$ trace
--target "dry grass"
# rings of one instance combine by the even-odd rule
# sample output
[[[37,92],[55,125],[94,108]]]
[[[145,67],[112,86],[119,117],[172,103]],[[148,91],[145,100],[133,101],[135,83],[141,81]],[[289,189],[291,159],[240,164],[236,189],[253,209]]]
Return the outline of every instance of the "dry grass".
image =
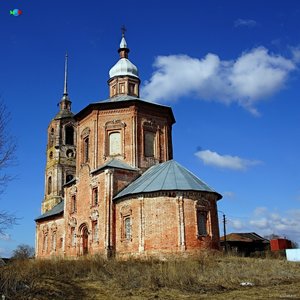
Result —
[[[6,295],[6,299],[34,299],[39,300],[72,299],[205,299],[300,299],[300,265],[280,259],[267,259],[232,257],[228,256],[224,257],[219,254],[209,255],[204,253],[200,258],[194,259],[159,261],[154,260],[148,261],[131,260],[122,262],[113,260],[107,261],[97,257],[74,260],[46,260],[16,261],[6,266],[0,268],[0,294]],[[254,286],[246,287],[240,286],[240,282],[251,282]]]

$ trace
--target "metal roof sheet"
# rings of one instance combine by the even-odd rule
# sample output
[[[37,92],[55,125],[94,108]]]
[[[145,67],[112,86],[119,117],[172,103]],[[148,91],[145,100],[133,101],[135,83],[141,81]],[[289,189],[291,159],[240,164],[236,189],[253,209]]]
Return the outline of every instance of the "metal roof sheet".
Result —
[[[216,192],[205,183],[189,171],[174,160],[169,160],[169,161],[153,166],[150,168],[137,179],[132,183],[115,196],[114,199],[118,199],[129,195],[159,191],[170,191],[174,190],[179,191],[201,191],[212,192],[217,194],[219,199],[223,197]]]
[[[100,102],[95,102],[98,103],[113,102],[130,101],[138,100],[146,103],[155,104],[155,105],[164,107],[171,108],[170,106],[166,105],[151,101],[147,100],[141,98],[128,95],[117,95],[119,96],[114,96],[114,97],[99,101]]]
[[[248,233],[231,233],[227,235],[226,236],[226,240],[234,242],[234,241],[245,242],[251,242],[258,241],[265,242],[269,242],[268,240],[262,237],[254,232],[250,232]],[[224,241],[224,236],[223,237],[222,235],[221,240]]]
[[[113,158],[98,168],[96,169],[91,171],[91,173],[94,173],[103,169],[108,168],[115,168],[128,170],[137,171],[139,170],[122,161],[118,159],[114,158]]]
[[[49,217],[60,214],[61,213],[64,211],[64,201],[61,201],[60,203],[55,206],[50,210],[46,212],[34,220],[36,221]]]
[[[115,107],[116,106],[124,106],[131,105],[131,102],[135,102],[137,104],[148,105],[152,105],[160,109],[164,109],[169,110],[171,119],[172,119],[172,124],[176,122],[173,113],[172,108],[169,106],[153,102],[136,97],[131,96],[127,95],[124,95],[120,96],[114,96],[114,97],[98,101],[99,102],[93,102],[88,105],[80,111],[74,116],[75,120],[79,120],[84,116],[91,110],[96,109],[100,110],[110,108],[111,106]]]
[[[70,111],[66,110],[62,110],[58,112],[54,118],[55,120],[60,119],[66,118],[70,118],[74,117],[74,114]]]
[[[120,58],[117,63],[110,69],[109,74],[110,78],[116,77],[119,76],[123,76],[127,75],[139,78],[138,74],[138,70],[137,68],[129,59],[125,58]]]

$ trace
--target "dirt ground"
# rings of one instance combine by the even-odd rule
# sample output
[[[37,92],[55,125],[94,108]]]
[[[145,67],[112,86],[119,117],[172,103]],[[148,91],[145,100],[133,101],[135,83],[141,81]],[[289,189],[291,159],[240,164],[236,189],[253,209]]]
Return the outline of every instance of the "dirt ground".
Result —
[[[221,289],[223,287],[213,288],[219,291],[204,291],[201,293],[183,293],[182,291],[166,289],[164,288],[154,291],[142,289],[138,290],[120,290],[117,286],[113,287],[112,286],[108,287],[103,285],[98,282],[92,282],[88,281],[84,282],[76,282],[80,286],[83,298],[81,299],[108,300],[115,300],[119,299],[130,300],[148,299],[146,300],[157,299],[162,299],[166,300],[173,299],[189,299],[193,300],[200,299],[214,299],[218,300],[239,299],[249,299],[253,300],[260,299],[300,299],[300,282],[285,284],[285,283],[269,287],[256,286],[244,287],[238,287],[234,290]]]

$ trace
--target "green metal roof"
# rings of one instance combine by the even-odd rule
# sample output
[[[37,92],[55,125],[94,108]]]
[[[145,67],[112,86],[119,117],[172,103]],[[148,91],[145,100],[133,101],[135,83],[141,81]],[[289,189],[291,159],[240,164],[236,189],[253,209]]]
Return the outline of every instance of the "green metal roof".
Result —
[[[106,168],[114,168],[128,170],[134,171],[138,171],[139,170],[122,161],[118,159],[114,158],[113,158],[98,168],[94,170],[91,171],[91,173],[94,173]]]
[[[61,201],[60,203],[55,206],[50,210],[46,212],[34,220],[37,221],[42,220],[42,219],[54,216],[59,214],[63,212],[64,210],[64,201]]]
[[[115,96],[111,98],[106,99],[98,102],[98,103],[113,102],[129,101],[133,101],[138,100],[143,102],[152,104],[164,107],[172,108],[169,106],[158,103],[147,100],[132,96],[128,95],[118,95],[120,96]]]
[[[153,166],[150,168],[137,179],[129,185],[114,197],[114,200],[127,196],[136,194],[160,191],[200,191],[211,192],[217,194],[219,200],[223,197],[215,191],[193,174],[174,160],[169,160],[169,161]]]
[[[66,118],[73,118],[74,116],[74,114],[70,111],[66,110],[62,110],[61,112],[60,110],[54,118],[56,120]]]

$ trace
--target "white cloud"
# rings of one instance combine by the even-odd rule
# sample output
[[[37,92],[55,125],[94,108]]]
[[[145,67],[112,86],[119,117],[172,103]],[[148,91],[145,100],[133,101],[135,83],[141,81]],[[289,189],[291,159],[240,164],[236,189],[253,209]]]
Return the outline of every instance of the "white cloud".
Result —
[[[203,150],[196,152],[195,155],[202,160],[205,165],[210,165],[226,169],[241,170],[245,170],[251,166],[257,165],[261,163],[260,161],[256,160],[250,160],[241,158],[237,156],[225,155],[221,155],[216,152],[215,152],[208,150]]]
[[[265,214],[267,212],[267,208],[265,207],[257,207],[254,211],[254,215],[256,216],[260,216]]]
[[[228,219],[229,224],[230,222],[231,227],[237,230],[239,230],[243,229],[245,225],[244,224],[241,220],[237,219],[234,220]]]
[[[296,68],[295,61],[270,53],[265,47],[259,47],[243,53],[237,59],[228,61],[220,59],[217,55],[209,53],[202,59],[194,58],[184,55],[159,56],[155,59],[154,66],[155,70],[149,81],[146,81],[142,89],[142,96],[151,100],[163,102],[173,101],[185,96],[195,97],[201,100],[211,100],[227,104],[236,103],[245,108],[256,116],[258,113],[255,107],[256,103],[263,100],[277,92],[284,87],[290,73]]]
[[[253,231],[262,236],[270,235],[273,234],[288,238],[299,243],[300,245],[300,209],[291,210],[282,212],[272,211],[264,207],[259,207],[254,210],[252,216],[248,221],[242,222],[238,219],[231,219],[228,224],[232,229],[228,228],[228,233],[231,230],[237,230],[242,231],[249,232]]]
[[[269,221],[265,218],[259,218],[261,219],[251,220],[250,219],[249,224],[256,227],[257,228],[261,229],[265,229],[269,227],[270,226]]]
[[[237,27],[245,26],[248,27],[254,27],[258,24],[257,23],[255,20],[249,19],[238,19],[234,22],[234,26]]]

